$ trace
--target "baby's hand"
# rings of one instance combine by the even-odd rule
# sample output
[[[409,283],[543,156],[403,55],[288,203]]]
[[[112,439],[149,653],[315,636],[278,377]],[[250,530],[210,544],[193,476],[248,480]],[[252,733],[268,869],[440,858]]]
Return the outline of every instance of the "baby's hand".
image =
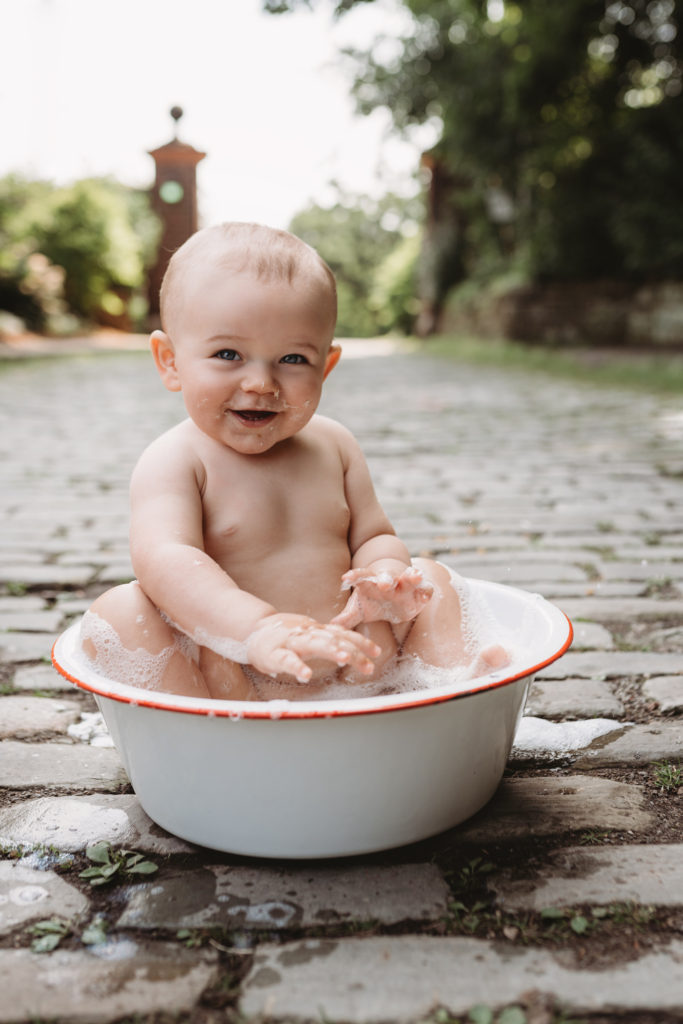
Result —
[[[381,649],[369,639],[338,624],[324,625],[304,615],[288,614],[272,614],[265,618],[247,639],[247,655],[250,663],[259,671],[272,677],[284,674],[292,675],[301,683],[307,683],[312,677],[312,671],[305,661],[313,659],[327,660],[340,667],[350,666],[365,675],[371,675],[375,667],[371,659],[380,655]]]
[[[343,589],[354,589],[343,611],[331,621],[335,624],[352,629],[361,622],[384,621],[395,624],[410,621],[424,608],[431,598],[433,591],[432,585],[424,581],[421,573],[417,568],[409,567],[402,572],[393,573],[385,571],[378,573],[363,568],[350,570],[342,576]]]

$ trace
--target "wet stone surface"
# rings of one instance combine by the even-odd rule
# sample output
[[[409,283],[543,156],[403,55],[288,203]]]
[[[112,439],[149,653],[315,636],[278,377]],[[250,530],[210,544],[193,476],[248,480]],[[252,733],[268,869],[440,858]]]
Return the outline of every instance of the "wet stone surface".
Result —
[[[128,780],[117,752],[113,749],[104,749],[70,743],[23,743],[12,740],[5,740],[0,743],[0,788],[19,790],[32,789],[38,787],[70,791],[84,790],[106,792],[117,792],[127,785]]]
[[[118,923],[119,927],[158,928],[192,928],[214,926],[263,930],[279,930],[373,922],[383,925],[395,925],[401,922],[429,923],[440,920],[448,911],[449,889],[436,865],[416,863],[388,867],[362,866],[343,868],[312,864],[304,869],[291,867],[283,869],[211,866],[200,871],[178,873],[134,890]]]
[[[72,952],[59,949],[50,954],[35,954],[26,949],[0,950],[0,975],[3,979],[3,998],[0,1002],[0,1022],[10,1024],[20,1021],[55,1020],[86,1024],[98,1024],[133,1016],[163,1012],[176,1014],[191,1010],[208,986],[214,982],[218,973],[215,954],[189,951],[169,943],[141,944],[128,939],[110,942],[104,947]]]
[[[82,893],[50,870],[38,870],[10,861],[0,861],[0,934],[6,934],[19,926],[44,918],[56,916],[69,920],[77,916],[83,916],[89,908],[89,901]]]
[[[81,715],[79,703],[67,699],[59,700],[41,697],[19,696],[6,696],[2,702],[2,718],[0,722],[0,739],[11,737],[19,739],[29,739],[42,732],[57,733],[66,733],[69,726],[77,722]]]
[[[520,1003],[531,989],[548,996],[576,1012],[652,1008],[654,986],[664,986],[655,1000],[661,1010],[677,1011],[683,1002],[683,942],[677,941],[666,948],[610,968],[590,971],[570,959],[557,957],[545,950],[501,948],[494,943],[463,938],[434,938],[426,936],[410,936],[304,942],[290,945],[261,947],[244,986],[240,1009],[247,1017],[266,1014],[275,1019],[306,1018],[314,1004],[326,1019],[356,1022],[387,1020],[407,1022],[423,1019],[440,1006],[453,1014],[466,1013],[471,1007],[484,1005],[495,1008]]]
[[[566,719],[615,718],[625,714],[625,706],[608,683],[597,680],[571,679],[567,680],[539,681],[532,684],[530,690],[525,709],[526,714],[551,719]]]
[[[638,903],[657,906],[683,907],[683,846],[679,844],[657,845],[635,845],[598,850],[582,847],[557,850],[523,879],[498,876],[491,882],[499,903],[506,908],[541,910],[547,907],[567,907],[586,904],[596,905]]]
[[[83,852],[95,840],[108,842],[116,847],[131,848],[149,855],[165,855],[193,852],[194,847],[167,833],[153,822],[145,813],[134,795],[116,795],[93,794],[86,796],[43,797],[14,803],[0,809],[0,844],[28,848],[48,846],[63,853]]]
[[[203,849],[171,836],[149,819],[129,785],[116,749],[96,745],[93,697],[72,688],[49,664],[52,641],[106,586],[128,577],[128,480],[142,447],[185,415],[181,398],[164,391],[147,354],[68,358],[6,366],[0,376],[0,516],[0,1024],[137,1021],[141,1024],[338,1020],[351,1024],[434,1024],[483,1004],[494,1014],[515,1005],[529,1024],[552,1024],[567,1019],[599,1024],[680,1024],[683,1004],[683,787],[683,476],[680,472],[683,416],[680,400],[451,364],[422,351],[367,356],[368,346],[354,342],[327,383],[321,410],[350,426],[366,452],[379,497],[413,554],[437,557],[462,573],[542,593],[575,620],[573,651],[537,674],[504,779],[487,807],[455,829],[404,849],[328,862],[260,861]],[[134,850],[158,867],[153,876],[126,875],[121,866],[109,886],[92,886],[79,874],[92,864],[85,850],[106,841],[113,858]],[[34,953],[32,928],[44,920],[62,922],[66,932],[51,953]]]

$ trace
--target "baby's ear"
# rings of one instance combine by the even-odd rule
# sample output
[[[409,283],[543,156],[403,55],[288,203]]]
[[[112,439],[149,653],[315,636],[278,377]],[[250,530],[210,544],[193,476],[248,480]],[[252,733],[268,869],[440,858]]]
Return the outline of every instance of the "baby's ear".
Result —
[[[176,392],[182,390],[177,369],[173,344],[167,334],[160,330],[155,330],[150,337],[150,346],[157,369],[164,385],[168,390]]]
[[[325,379],[338,363],[342,353],[341,347],[337,344],[333,343],[330,348],[326,360],[324,372],[324,377]]]

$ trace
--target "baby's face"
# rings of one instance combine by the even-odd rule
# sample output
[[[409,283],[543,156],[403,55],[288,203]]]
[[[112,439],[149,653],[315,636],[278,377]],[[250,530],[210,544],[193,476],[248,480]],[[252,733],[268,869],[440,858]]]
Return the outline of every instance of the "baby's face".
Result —
[[[322,281],[262,282],[249,272],[237,273],[218,268],[191,270],[182,285],[182,297],[168,327],[173,356],[173,371],[163,379],[169,389],[182,391],[188,413],[203,433],[242,454],[259,454],[297,433],[312,418],[320,399],[325,371],[334,363],[330,350],[334,325],[330,295]]]

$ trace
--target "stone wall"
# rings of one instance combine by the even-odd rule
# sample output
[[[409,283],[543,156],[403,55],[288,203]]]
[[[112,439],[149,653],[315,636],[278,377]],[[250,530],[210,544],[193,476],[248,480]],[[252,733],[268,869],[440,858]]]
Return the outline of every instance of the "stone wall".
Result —
[[[476,296],[460,297],[456,292],[447,304],[439,325],[439,333],[464,332],[485,337],[504,337],[516,340],[557,344],[588,344],[651,346],[683,346],[683,282],[658,283],[637,287],[621,282],[577,282],[529,285],[512,289],[500,294],[479,292]]]

